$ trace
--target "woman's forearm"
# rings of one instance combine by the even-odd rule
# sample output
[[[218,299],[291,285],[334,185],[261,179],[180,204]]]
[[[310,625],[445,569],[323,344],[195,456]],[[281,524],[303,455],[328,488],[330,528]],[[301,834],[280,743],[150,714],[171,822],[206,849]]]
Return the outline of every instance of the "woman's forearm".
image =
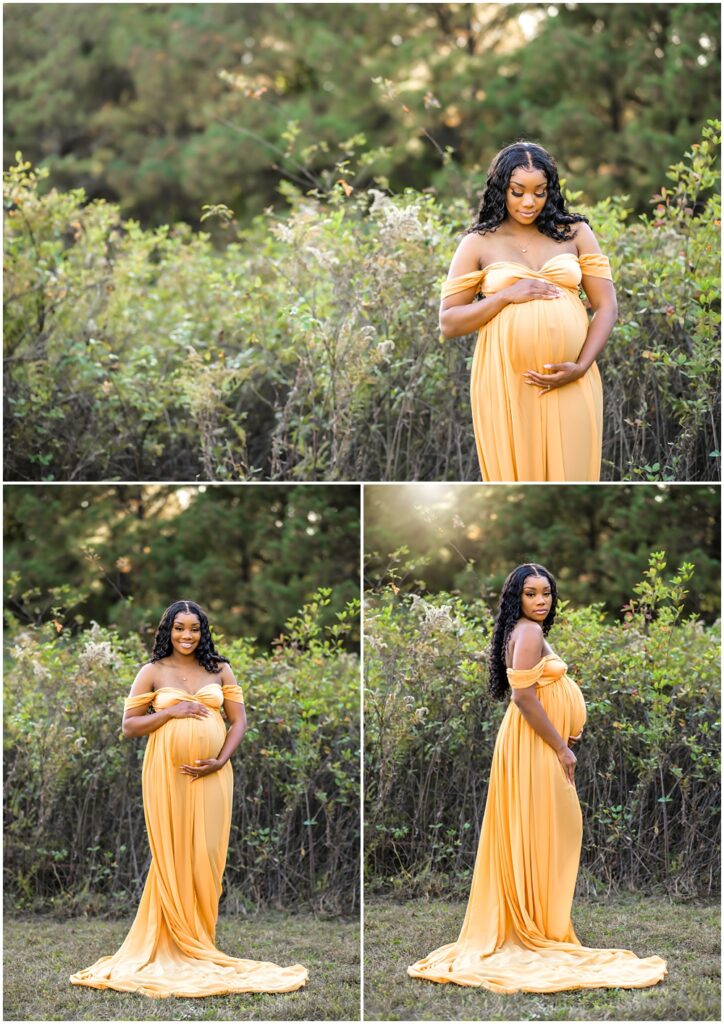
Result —
[[[541,738],[551,746],[556,753],[567,748],[567,743],[557,731],[548,717],[539,699],[532,693],[515,701],[520,712],[529,724]]]
[[[448,339],[465,335],[476,331],[499,313],[509,302],[504,289],[484,298],[480,301],[462,305],[453,306],[440,311],[439,324],[442,334]]]
[[[147,714],[124,717],[122,724],[122,732],[125,737],[130,738],[139,738],[150,734],[160,727],[172,717],[170,707],[150,714]]]
[[[576,361],[579,366],[586,372],[603,350],[610,335],[618,315],[617,305],[611,306],[607,305],[596,310],[590,323],[588,332],[583,346]]]
[[[224,743],[216,759],[224,764],[229,760],[240,744],[246,730],[246,722],[236,722],[231,724],[226,736]]]

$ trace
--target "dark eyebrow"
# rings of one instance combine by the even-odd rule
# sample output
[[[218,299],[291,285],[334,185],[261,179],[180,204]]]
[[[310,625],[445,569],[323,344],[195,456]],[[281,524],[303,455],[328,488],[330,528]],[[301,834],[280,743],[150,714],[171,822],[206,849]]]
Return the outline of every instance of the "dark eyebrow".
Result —
[[[525,188],[524,185],[511,179],[511,184],[515,185],[520,188]],[[547,182],[543,182],[543,183],[535,186],[535,189],[543,188],[547,187]]]

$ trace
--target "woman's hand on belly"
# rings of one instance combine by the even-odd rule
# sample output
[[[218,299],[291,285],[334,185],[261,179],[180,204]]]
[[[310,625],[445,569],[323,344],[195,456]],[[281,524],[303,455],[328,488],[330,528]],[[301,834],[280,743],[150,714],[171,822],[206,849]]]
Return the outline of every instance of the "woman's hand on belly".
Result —
[[[201,778],[214,773],[222,768],[225,762],[215,758],[194,760],[193,764],[183,764],[181,768],[181,772],[191,776],[191,781]]]
[[[526,383],[540,389],[539,396],[543,396],[553,389],[559,388],[581,378],[586,371],[576,362],[557,363],[545,364],[544,368],[552,372],[542,374],[532,370],[524,371],[523,377]]]
[[[582,730],[575,736],[570,736],[568,740],[568,746],[570,747],[574,744],[578,743],[581,739],[582,735]]]
[[[507,302],[513,304],[523,303],[538,299],[556,299],[563,295],[562,289],[548,281],[538,279],[524,278],[501,290],[499,294],[505,297]]]
[[[184,718],[188,717],[200,719],[205,718],[211,713],[207,707],[198,701],[188,700],[173,703],[168,709],[168,716],[171,718]]]

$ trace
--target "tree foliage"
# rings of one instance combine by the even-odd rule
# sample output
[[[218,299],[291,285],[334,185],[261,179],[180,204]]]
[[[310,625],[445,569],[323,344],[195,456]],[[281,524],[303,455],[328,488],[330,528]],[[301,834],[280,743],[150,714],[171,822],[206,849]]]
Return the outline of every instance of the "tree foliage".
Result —
[[[472,337],[440,345],[437,318],[440,279],[469,213],[462,198],[447,204],[412,189],[399,197],[351,188],[343,178],[326,196],[288,187],[289,215],[281,219],[269,210],[218,254],[208,235],[178,224],[145,231],[107,202],[86,203],[83,191],[39,193],[42,175],[20,158],[6,174],[6,479],[279,479],[384,480],[475,479],[478,471],[468,401]],[[719,478],[720,342],[719,250],[720,198],[715,193],[720,124],[711,121],[657,194],[654,213],[627,225],[628,197],[609,198],[587,208],[574,193],[572,203],[588,216],[611,263],[619,297],[620,319],[600,361],[604,385],[603,479],[710,480]],[[364,147],[357,141],[355,165],[364,163]]]
[[[548,639],[582,689],[589,715],[577,755],[576,786],[583,810],[584,832],[579,891],[591,894],[616,888],[659,889],[681,896],[715,895],[719,890],[720,743],[719,634],[682,610],[693,567],[685,562],[669,577],[663,552],[653,552],[642,580],[634,588],[625,621],[607,624],[600,603],[577,606],[565,600]],[[493,616],[482,600],[465,601],[449,594],[400,596],[392,586],[368,598],[365,620],[365,796],[366,892],[384,891],[402,895],[467,895],[480,832],[493,745],[506,703],[492,704],[487,692],[486,650]]]
[[[321,622],[330,627],[348,602],[359,595],[359,488],[350,486],[256,486],[250,487],[80,486],[7,487],[4,508],[5,609],[22,623],[37,624],[52,619],[73,633],[87,628],[91,620],[118,628],[122,634],[137,632],[149,643],[164,608],[177,598],[197,600],[205,609],[218,633],[246,637],[267,645],[284,630],[284,623],[322,586],[331,589],[330,605],[320,610]],[[347,638],[355,651],[360,640],[357,622]]]
[[[646,568],[652,546],[664,547],[671,561],[693,563],[697,569],[684,598],[684,610],[711,623],[720,615],[720,495],[718,486],[658,485],[593,485],[500,486],[490,485],[429,485],[420,490],[402,485],[365,487],[366,586],[377,592],[392,582],[402,593],[452,591],[469,601],[482,597],[493,613],[506,575],[518,564],[533,561],[541,563],[554,573],[568,600],[575,604],[598,602],[609,621],[619,618],[632,590]]]
[[[225,202],[247,220],[277,199],[277,186],[283,178],[313,185],[346,157],[346,141],[364,134],[374,158],[358,179],[369,185],[372,175],[384,177],[394,191],[432,187],[448,197],[463,188],[470,199],[496,149],[522,136],[534,137],[557,155],[571,188],[582,189],[588,204],[622,192],[631,196],[634,210],[643,212],[664,168],[695,141],[700,122],[719,113],[720,10],[717,4],[234,4],[40,4],[7,6],[5,22],[5,152],[20,150],[50,169],[50,184],[118,202],[123,214],[151,226],[182,219],[198,226],[201,204]]]
[[[137,669],[148,657],[137,637],[96,625],[77,636],[48,624],[6,628],[7,653],[4,690],[5,881],[9,900],[16,909],[53,911],[59,914],[129,914],[137,905],[150,861],[141,796],[141,764],[146,741],[126,741],[120,734],[124,700]],[[337,612],[332,626],[324,626],[322,613],[332,598],[329,591],[321,591],[285,625],[286,640],[271,652],[259,651],[248,638],[228,637],[222,647],[243,687],[250,724],[241,748],[234,757],[234,794],[230,843],[224,882],[225,908],[238,914],[266,906],[311,908],[327,914],[354,913],[358,904],[359,848],[359,666],[357,656],[345,651],[343,642],[357,617],[358,601]]]

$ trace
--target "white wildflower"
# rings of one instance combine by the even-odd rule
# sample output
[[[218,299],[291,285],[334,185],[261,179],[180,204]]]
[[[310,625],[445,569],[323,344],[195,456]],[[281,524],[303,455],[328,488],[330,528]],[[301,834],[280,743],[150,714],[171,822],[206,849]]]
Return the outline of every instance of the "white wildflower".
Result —
[[[376,351],[377,358],[381,361],[388,361],[391,359],[395,346],[394,340],[386,339],[377,344]]]
[[[92,675],[93,671],[108,668],[114,665],[116,658],[111,645],[109,641],[90,641],[86,643],[79,656],[78,663],[80,673],[86,675]]]
[[[333,269],[338,266],[340,261],[336,256],[310,245],[305,245],[302,251],[311,256],[318,262],[320,266],[326,269]]]
[[[34,659],[31,663],[31,668],[34,675],[37,680],[43,682],[50,680],[52,674],[48,668]]]
[[[419,219],[420,209],[419,205],[414,203],[405,207],[401,207],[390,204],[382,208],[380,233],[381,237],[386,244],[391,246],[404,240],[424,240],[425,232]]]
[[[373,201],[369,209],[369,213],[374,216],[386,208],[391,202],[390,197],[378,189],[373,188],[368,190],[368,194],[373,197]]]
[[[271,225],[271,232],[275,237],[284,243],[291,244],[295,242],[295,232],[285,224],[277,222]]]

